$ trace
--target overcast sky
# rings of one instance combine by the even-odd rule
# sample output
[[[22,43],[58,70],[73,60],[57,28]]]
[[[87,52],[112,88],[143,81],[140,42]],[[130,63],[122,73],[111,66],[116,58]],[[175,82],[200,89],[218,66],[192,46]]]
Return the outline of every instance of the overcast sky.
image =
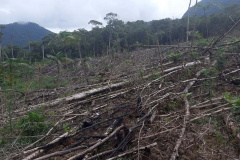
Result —
[[[96,20],[104,23],[103,19],[107,13],[112,12],[118,14],[118,18],[125,22],[130,21],[142,20],[146,21],[157,20],[165,18],[181,18],[183,14],[184,14],[188,7],[189,0],[0,0],[0,24],[6,24],[16,22],[34,22],[54,32],[57,32],[66,30],[71,31],[81,28],[89,29],[92,27],[87,23],[91,20]]]

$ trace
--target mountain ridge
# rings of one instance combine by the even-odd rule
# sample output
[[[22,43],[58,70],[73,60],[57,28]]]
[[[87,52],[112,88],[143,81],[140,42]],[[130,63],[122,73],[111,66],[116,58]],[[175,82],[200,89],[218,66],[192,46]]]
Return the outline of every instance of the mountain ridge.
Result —
[[[22,47],[26,46],[29,42],[29,35],[30,37],[30,41],[42,41],[42,38],[48,34],[52,33],[52,32],[45,28],[41,26],[36,23],[32,22],[13,22],[15,23],[5,24],[1,25],[5,27],[6,28],[2,29],[3,35],[2,42],[2,46],[12,45],[10,44],[16,45],[20,47]]]
[[[198,3],[197,12],[197,16],[204,16],[206,12],[206,14],[207,16],[215,13],[219,13],[224,12],[225,8],[225,7],[230,6],[236,4],[239,6],[240,6],[240,1],[238,0],[207,0],[203,0]],[[190,7],[189,14],[190,16],[194,16],[195,14],[195,5],[192,7]],[[188,12],[187,10],[183,16],[183,17],[187,17],[188,16]],[[204,14],[204,10],[205,8],[205,12]]]

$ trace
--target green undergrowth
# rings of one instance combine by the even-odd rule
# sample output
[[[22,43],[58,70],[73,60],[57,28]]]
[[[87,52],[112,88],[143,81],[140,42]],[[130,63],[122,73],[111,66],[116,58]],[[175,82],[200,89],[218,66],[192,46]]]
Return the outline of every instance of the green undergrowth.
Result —
[[[240,123],[240,96],[231,96],[231,93],[227,92],[225,93],[223,94],[225,95],[223,95],[226,100],[231,104],[231,110],[233,114],[234,119],[236,120],[239,125]]]
[[[11,84],[7,79],[5,83],[1,85],[3,89],[9,89],[13,88],[20,91],[25,92],[33,90],[44,89],[53,89],[59,87],[64,87],[68,85],[68,83],[67,81],[61,82],[57,82],[56,78],[54,77],[43,77],[41,81],[41,85],[39,84],[39,80],[35,79],[33,80],[25,81],[24,79],[20,78],[18,78],[14,79],[13,86],[12,88],[11,85]]]
[[[9,123],[6,123],[0,130],[0,134],[2,138],[1,140],[0,138],[0,146],[2,147],[5,145],[13,143],[20,144],[22,145],[32,143],[40,138],[47,133],[47,132],[52,126],[52,122],[48,122],[43,112],[44,108],[42,108],[36,111],[32,111],[26,114],[27,115],[17,119],[15,119],[9,118]]]

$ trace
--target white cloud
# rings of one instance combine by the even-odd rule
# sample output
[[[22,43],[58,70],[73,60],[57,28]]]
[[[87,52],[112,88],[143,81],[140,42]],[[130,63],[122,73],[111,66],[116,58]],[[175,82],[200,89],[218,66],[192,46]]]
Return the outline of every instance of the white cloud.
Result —
[[[20,22],[16,22],[21,25],[25,25],[29,23],[30,22],[18,21]]]
[[[132,21],[141,20],[148,21],[161,19],[169,17],[170,18],[181,18],[187,9],[189,1],[185,0],[100,0],[67,0],[69,1],[61,0],[16,0],[1,0],[0,17],[0,24],[4,24],[16,22],[21,21],[30,22],[34,22],[53,31],[68,30],[72,30],[80,28],[84,28],[88,29],[92,27],[88,23],[92,19],[104,22],[103,18],[104,18],[107,13],[112,12],[117,13],[120,19],[124,21]]]
[[[3,14],[7,14],[7,15],[11,13],[10,10],[4,8],[0,8],[0,14],[3,13]]]

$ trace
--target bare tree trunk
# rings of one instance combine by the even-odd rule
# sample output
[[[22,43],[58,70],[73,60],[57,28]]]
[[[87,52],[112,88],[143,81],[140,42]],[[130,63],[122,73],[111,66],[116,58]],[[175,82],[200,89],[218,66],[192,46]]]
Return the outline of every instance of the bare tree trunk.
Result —
[[[163,67],[163,66],[162,62],[163,64],[162,59],[162,55],[160,49],[159,41],[157,37],[157,41],[156,39],[158,48],[158,53],[159,55],[161,68],[162,74],[164,74]]]
[[[0,45],[0,61],[2,58],[2,51],[1,42]]]
[[[95,40],[96,42],[95,38],[96,40],[95,36],[95,32],[94,34],[94,57],[96,57],[96,45],[95,42],[96,44]]]
[[[13,47],[11,46],[12,58],[14,58]]]
[[[80,42],[79,40],[78,43],[78,49],[80,60],[82,59],[81,49]]]
[[[206,9],[204,8],[205,21],[206,25],[206,29],[207,35],[206,34],[207,37],[206,38],[208,39],[208,26],[206,13]]]
[[[31,48],[31,43],[30,45],[31,40],[30,36],[30,32],[28,30],[28,36],[29,44],[28,45],[29,49],[28,47],[29,51],[29,55],[30,59],[29,58],[31,64],[31,54],[30,56]]]
[[[11,34],[11,48],[12,58],[14,58],[13,49],[13,39]]]
[[[45,49],[43,44],[42,48],[42,52],[43,60],[45,59],[45,51],[44,53]]]
[[[110,34],[109,37],[109,41],[108,50],[108,54],[110,54],[110,46],[111,48],[110,43]]]
[[[31,45],[30,44],[31,40],[30,39],[30,32],[28,30],[28,40],[29,46],[28,44],[29,54],[31,50]]]
[[[187,27],[187,37],[186,42],[190,41],[189,40],[189,23],[190,15],[189,11],[191,4],[191,0],[190,1],[188,9],[188,14]]]
[[[107,45],[107,55],[109,55],[109,50]]]
[[[195,7],[195,14],[194,23],[194,27],[193,31],[194,33],[196,29],[196,25],[197,13],[197,7]],[[196,2],[195,6],[197,6],[198,2],[198,0],[196,0]]]

